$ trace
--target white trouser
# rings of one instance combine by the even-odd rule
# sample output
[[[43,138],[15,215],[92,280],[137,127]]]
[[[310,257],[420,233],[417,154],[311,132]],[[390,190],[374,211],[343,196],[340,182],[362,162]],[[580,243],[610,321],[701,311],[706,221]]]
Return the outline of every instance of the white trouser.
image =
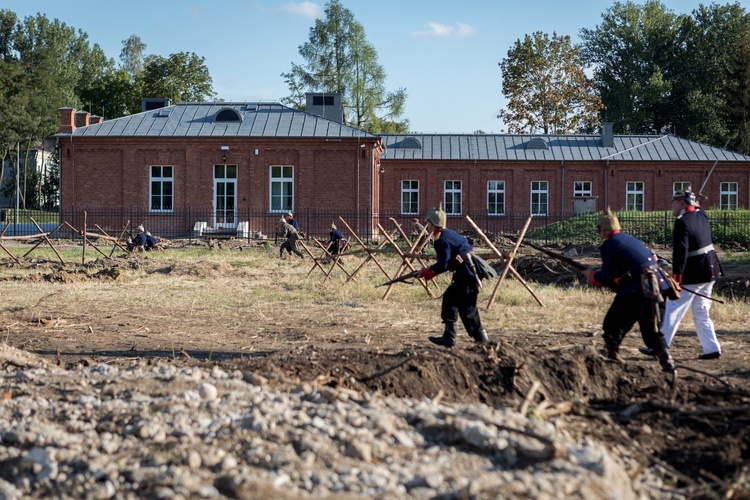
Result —
[[[681,285],[680,299],[667,301],[662,325],[660,329],[665,338],[668,347],[670,346],[681,321],[689,308],[691,309],[697,335],[703,350],[703,354],[707,354],[721,351],[715,332],[713,323],[709,316],[709,312],[712,300],[693,294],[683,289],[688,289],[710,298],[715,281],[699,284]]]

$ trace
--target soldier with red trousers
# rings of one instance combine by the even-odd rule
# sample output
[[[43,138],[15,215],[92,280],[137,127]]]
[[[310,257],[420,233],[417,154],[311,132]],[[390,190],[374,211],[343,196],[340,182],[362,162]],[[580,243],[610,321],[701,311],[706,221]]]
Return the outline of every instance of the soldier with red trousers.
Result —
[[[481,286],[481,268],[473,256],[473,249],[466,238],[446,227],[447,216],[441,207],[429,211],[426,217],[426,229],[435,238],[433,243],[437,256],[437,262],[431,266],[422,269],[418,276],[427,280],[447,271],[453,271],[452,281],[442,296],[441,317],[444,324],[444,334],[440,337],[429,337],[430,341],[440,346],[453,347],[456,341],[455,323],[459,317],[471,338],[481,346],[489,343],[486,330],[482,326],[477,305],[478,292]]]

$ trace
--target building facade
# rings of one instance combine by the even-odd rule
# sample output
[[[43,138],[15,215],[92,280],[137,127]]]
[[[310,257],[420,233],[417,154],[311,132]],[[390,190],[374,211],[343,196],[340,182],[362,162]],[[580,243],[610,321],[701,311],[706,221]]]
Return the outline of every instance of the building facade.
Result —
[[[199,222],[210,228],[232,228],[244,223],[249,232],[272,232],[280,214],[304,211],[311,218],[324,214],[307,229],[321,235],[339,214],[352,214],[356,231],[374,235],[381,218],[395,217],[406,221],[442,203],[453,226],[460,226],[465,214],[482,214],[486,220],[501,220],[511,215],[562,216],[605,209],[641,211],[667,210],[672,192],[689,187],[705,195],[704,206],[731,210],[750,206],[750,157],[673,136],[612,135],[611,124],[605,124],[602,135],[452,135],[418,134],[377,136],[341,123],[340,95],[309,95],[306,113],[275,103],[182,103],[108,121],[67,107],[60,110],[59,146],[61,167],[61,210],[63,217],[74,218],[82,211],[111,214],[106,226],[115,228],[127,223],[157,225],[168,219],[178,233],[190,231]]]

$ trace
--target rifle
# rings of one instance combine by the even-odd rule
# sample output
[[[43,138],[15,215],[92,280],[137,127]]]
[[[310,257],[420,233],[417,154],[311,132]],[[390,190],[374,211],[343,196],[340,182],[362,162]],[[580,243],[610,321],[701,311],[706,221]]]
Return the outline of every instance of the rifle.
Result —
[[[713,164],[711,168],[703,182],[697,194],[696,200],[699,204],[701,198],[706,198],[701,194],[706,186],[708,181],[716,166],[719,160],[718,161],[718,157]],[[726,142],[723,149],[726,149],[732,137],[729,137]]]
[[[382,284],[377,286],[386,286],[391,285],[395,283],[402,282],[412,284],[409,280],[413,278],[418,277],[421,271],[421,269],[414,271],[397,277]]]
[[[576,261],[563,255],[540,246],[533,243],[527,242],[522,243],[546,254],[551,257],[557,260],[567,264],[576,269],[580,270],[584,270],[590,267]]]

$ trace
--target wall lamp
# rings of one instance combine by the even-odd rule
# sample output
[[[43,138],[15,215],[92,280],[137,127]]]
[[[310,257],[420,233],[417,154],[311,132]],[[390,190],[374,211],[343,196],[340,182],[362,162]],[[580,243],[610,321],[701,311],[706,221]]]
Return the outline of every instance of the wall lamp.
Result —
[[[220,150],[221,149],[223,153],[222,156],[222,160],[225,164],[227,159],[226,155],[226,151],[230,150],[229,149],[229,146],[221,146]]]

